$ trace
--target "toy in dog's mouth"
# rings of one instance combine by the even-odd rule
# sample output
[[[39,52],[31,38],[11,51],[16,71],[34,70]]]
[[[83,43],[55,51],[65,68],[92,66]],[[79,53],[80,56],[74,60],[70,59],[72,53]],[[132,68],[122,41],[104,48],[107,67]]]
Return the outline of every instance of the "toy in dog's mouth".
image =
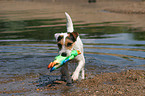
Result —
[[[62,66],[67,62],[73,59],[80,54],[82,53],[78,50],[72,50],[71,55],[66,57],[64,56],[59,55],[55,57],[54,61],[52,62],[48,65],[48,69],[51,68],[50,72],[51,72],[57,69]]]

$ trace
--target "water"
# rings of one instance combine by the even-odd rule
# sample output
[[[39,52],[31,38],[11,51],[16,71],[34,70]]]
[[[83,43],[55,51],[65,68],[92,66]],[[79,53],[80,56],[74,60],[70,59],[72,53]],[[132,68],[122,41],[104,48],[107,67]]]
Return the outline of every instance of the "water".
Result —
[[[7,94],[16,95],[21,95],[25,93],[22,92],[26,92],[25,94],[29,94],[30,89],[35,89],[36,85],[31,83],[37,81],[40,76],[51,75],[60,76],[59,70],[57,70],[52,73],[50,73],[46,66],[52,61],[57,54],[57,48],[54,36],[55,32],[66,32],[65,22],[65,18],[52,18],[52,17],[44,19],[45,18],[37,18],[33,19],[33,18],[29,19],[25,17],[25,19],[11,20],[7,18],[1,17],[0,20],[0,83],[1,85],[0,90],[8,92],[13,89],[21,91],[19,92],[12,92]],[[118,72],[129,69],[140,69],[145,70],[145,32],[140,30],[139,28],[134,28],[127,24],[124,24],[128,21],[118,21],[95,23],[85,23],[82,21],[74,21],[75,30],[79,33],[82,40],[84,44],[85,57],[86,61],[86,67],[85,65],[86,74],[91,74],[90,76],[104,72]],[[13,15],[10,17],[14,18],[16,14],[22,14],[21,19],[26,11],[26,10],[23,11],[7,12],[4,14]],[[70,63],[70,67],[74,67],[77,65],[71,65]],[[60,14],[58,11],[54,14]],[[48,14],[43,12],[40,14]],[[18,89],[28,89],[26,90],[20,90]],[[32,13],[27,13],[31,16]],[[13,87],[7,87],[11,85]],[[59,94],[60,91],[56,92]],[[37,96],[39,94],[36,92]],[[30,12],[33,10],[29,10]]]

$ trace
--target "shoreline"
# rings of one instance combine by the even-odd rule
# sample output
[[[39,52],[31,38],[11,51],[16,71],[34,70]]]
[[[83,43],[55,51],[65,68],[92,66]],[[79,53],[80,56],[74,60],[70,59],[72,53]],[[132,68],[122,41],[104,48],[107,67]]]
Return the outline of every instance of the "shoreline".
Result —
[[[105,0],[98,0],[94,3],[88,3],[87,0],[85,1],[81,0],[78,2],[77,0],[77,4],[75,1],[67,1],[65,0],[61,1],[57,0],[47,1],[42,1],[34,0],[33,2],[28,0],[29,1],[17,1],[13,0],[15,1],[0,1],[0,5],[1,5],[0,9],[0,13],[2,14],[0,17],[4,19],[12,21],[19,20],[28,20],[33,18],[34,19],[45,18],[43,19],[50,18],[65,18],[64,13],[64,12],[68,12],[71,16],[74,22],[77,21],[83,21],[84,25],[86,23],[98,23],[105,22],[124,21],[128,21],[120,24],[129,24],[132,26],[130,27],[139,28],[143,30],[144,31],[145,30],[144,26],[145,26],[145,17],[144,19],[145,11],[145,1],[124,0],[109,0],[111,1]],[[53,8],[55,10],[49,10]],[[34,13],[30,13],[31,10]],[[56,14],[55,12],[60,12]],[[18,6],[21,5],[23,6]],[[80,9],[82,10],[77,10]],[[87,13],[87,17],[86,15]]]
[[[71,96],[77,96],[81,95],[86,96],[103,96],[101,95],[109,96],[113,95],[124,96],[136,96],[134,95],[140,96],[144,96],[145,90],[145,70],[134,70],[133,69],[129,70],[120,72],[115,72],[96,74],[94,77],[79,81],[75,81],[73,86],[66,86],[66,82],[62,81],[54,81],[56,82],[52,85],[54,86],[49,85],[41,87],[37,87],[29,89],[30,88],[23,88],[8,90],[4,89],[3,91],[0,91],[0,94],[7,95],[17,94],[24,95],[46,95],[52,95]],[[24,77],[32,80],[37,77],[38,78],[40,77],[38,76],[34,76],[33,78],[29,78],[32,76]],[[35,86],[36,86],[36,83],[32,83],[34,84],[29,84]],[[19,80],[17,81],[13,80],[16,82],[19,82]],[[13,78],[17,80],[18,76],[17,78]],[[24,80],[20,80],[21,81],[26,81]],[[25,84],[24,82],[22,83]],[[33,73],[32,75],[34,75]],[[8,83],[10,83],[9,81]]]

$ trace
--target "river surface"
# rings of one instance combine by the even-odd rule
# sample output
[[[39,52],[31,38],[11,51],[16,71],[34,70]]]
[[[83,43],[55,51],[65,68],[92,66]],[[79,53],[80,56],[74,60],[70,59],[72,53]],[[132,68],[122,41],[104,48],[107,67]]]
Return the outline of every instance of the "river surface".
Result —
[[[51,73],[48,71],[47,66],[54,58],[57,54],[57,48],[54,36],[55,33],[62,32],[66,32],[65,22],[65,18],[55,18],[50,17],[46,18],[41,18],[16,20],[12,20],[8,19],[4,16],[8,16],[15,17],[17,14],[23,17],[24,13],[31,16],[31,10],[24,10],[22,11],[3,12],[4,15],[0,18],[0,85],[1,83],[0,89],[1,91],[5,91],[8,93],[3,93],[3,95],[23,95],[25,91],[26,95],[31,93],[30,88],[35,89],[36,85],[32,83],[40,79],[39,77],[46,75],[53,75],[60,76],[59,69]],[[85,69],[86,73],[90,76],[104,72],[118,72],[130,69],[138,69],[145,70],[145,33],[138,28],[132,28],[127,24],[122,24],[128,21],[116,21],[96,23],[85,23],[82,21],[75,21],[74,23],[75,31],[79,33],[84,45],[86,64]],[[72,64],[68,64],[72,72],[76,66],[76,62]],[[14,89],[21,91],[16,93],[15,91],[9,92],[9,91]],[[30,95],[40,95],[36,92]],[[46,14],[48,13],[41,12],[38,14]],[[50,93],[54,93],[56,92],[51,91]],[[61,92],[60,90],[55,93],[57,93]],[[28,90],[22,90],[26,88]],[[58,13],[56,11],[55,15]],[[64,14],[63,12],[60,13]]]

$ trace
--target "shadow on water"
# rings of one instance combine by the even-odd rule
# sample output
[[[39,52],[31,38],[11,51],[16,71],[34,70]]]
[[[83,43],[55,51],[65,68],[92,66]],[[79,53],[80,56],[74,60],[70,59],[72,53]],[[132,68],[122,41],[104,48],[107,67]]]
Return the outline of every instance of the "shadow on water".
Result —
[[[6,21],[0,20],[0,28],[1,26],[0,33],[0,38],[1,40],[12,39],[21,39],[38,40],[38,41],[45,40],[50,40],[54,39],[53,35],[57,32],[66,32],[66,27],[65,24],[67,23],[62,21],[65,19],[59,18],[55,19],[37,19],[31,20],[13,21]],[[103,34],[109,34],[126,33],[130,33],[131,36],[133,36],[132,39],[137,40],[145,40],[145,32],[143,32],[139,29],[141,28],[134,28],[128,27],[131,25],[121,25],[120,23],[126,22],[124,21],[115,21],[113,22],[93,23],[85,24],[75,24],[75,30],[81,34],[85,34],[87,35],[82,35],[83,38],[90,39],[96,39],[107,38],[111,38],[111,36],[106,36]],[[76,23],[84,23],[81,21],[77,21],[79,22],[73,22]],[[117,24],[118,22],[118,26]]]
[[[53,75],[47,71],[47,67],[48,63],[52,61],[57,54],[57,47],[55,42],[54,35],[57,32],[66,32],[65,22],[63,18],[58,18],[54,19],[36,19],[32,20],[12,21],[8,21],[0,20],[0,45],[1,43],[0,50],[0,70],[1,78],[0,83],[2,87],[13,85],[15,85],[11,83],[6,85],[7,84],[1,81],[6,80],[12,82],[10,78],[15,78],[13,77],[19,74],[20,75],[29,73],[42,74],[35,77],[34,81],[37,81],[39,87],[47,85],[53,81],[46,77]],[[77,21],[79,22],[74,22],[75,27],[75,31],[77,31],[80,35],[84,44],[86,63],[86,74],[89,74],[89,78],[95,74],[103,72],[116,72],[129,69],[131,68],[136,69],[145,69],[144,65],[145,59],[145,32],[142,32],[139,28],[135,28],[129,27],[131,25],[124,25],[122,21],[107,22],[97,23],[91,23],[87,24],[81,21]],[[57,70],[53,73],[57,77],[52,77],[53,79],[60,78],[59,70]],[[21,80],[16,80],[18,85],[23,84]],[[72,68],[71,73],[76,66],[75,64],[69,66]],[[24,81],[24,84],[32,80],[27,80],[28,78],[27,76]],[[33,85],[29,88],[35,88],[36,84]],[[62,90],[58,90],[60,91],[56,93],[62,92],[67,89]],[[15,89],[20,89],[17,85]],[[76,88],[68,90],[72,90],[76,90]],[[23,86],[28,88],[28,85]]]
[[[1,37],[1,39],[26,39],[41,40],[39,41],[44,40],[48,40],[49,38],[49,40],[53,39],[53,34],[59,30],[62,31],[64,31],[64,29],[60,27],[57,27],[57,30],[56,27],[45,27],[45,25],[51,24],[49,25],[65,24],[65,22],[60,22],[52,23],[55,21],[59,20],[63,20],[64,19],[58,19],[60,18],[56,19],[39,19],[31,20],[17,21],[3,22],[5,21],[1,22],[0,21],[0,26],[2,26],[2,30],[1,28],[0,31],[3,33],[0,35]]]

